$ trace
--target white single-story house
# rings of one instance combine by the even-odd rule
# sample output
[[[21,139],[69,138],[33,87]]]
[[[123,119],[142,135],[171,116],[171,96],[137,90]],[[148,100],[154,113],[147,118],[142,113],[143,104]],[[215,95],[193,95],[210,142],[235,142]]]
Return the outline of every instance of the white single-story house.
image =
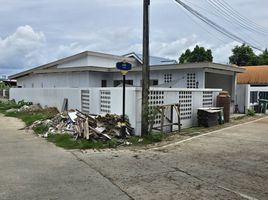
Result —
[[[246,110],[254,107],[254,106],[258,104],[258,99],[267,99],[268,101],[268,65],[264,65],[260,66],[250,66],[240,67],[245,69],[246,71],[245,73],[241,74],[238,75],[238,78],[237,83],[238,81],[237,90],[237,103],[239,110],[239,112],[246,112]]]
[[[142,68],[142,62],[141,55],[133,53],[127,54],[123,56],[118,56],[87,51],[65,58],[10,76],[9,79],[16,79],[18,87],[25,88],[71,88],[106,87],[115,87],[121,84],[122,77],[118,70],[115,67],[116,63],[124,60],[133,64],[133,68],[127,75],[127,84],[136,87],[140,87],[142,78],[141,74]],[[204,63],[179,64],[175,61],[157,57],[150,57],[150,77],[152,86],[171,88],[220,88],[229,92],[233,99],[234,100],[236,89],[236,74],[243,72],[246,70],[230,65],[226,65],[206,62]]]
[[[10,76],[11,79],[16,79],[18,87],[10,90],[10,99],[31,101],[35,103],[39,103],[43,106],[56,106],[60,111],[64,99],[68,99],[69,108],[80,109],[84,112],[89,112],[97,114],[102,113],[111,113],[122,114],[122,90],[120,87],[122,76],[120,72],[115,68],[117,62],[125,61],[131,63],[133,67],[126,77],[128,85],[133,87],[128,87],[126,93],[126,113],[136,130],[140,130],[141,102],[142,62],[141,55],[134,53],[130,53],[122,56],[118,56],[107,54],[87,51],[65,58]],[[204,107],[215,106],[215,99],[220,90],[225,90],[229,92],[233,100],[235,100],[237,73],[241,73],[246,70],[236,66],[205,62],[203,63],[179,64],[176,61],[157,57],[150,57],[150,76],[151,88],[149,100],[151,105],[157,105],[175,103],[181,102],[181,107],[182,123],[183,127],[189,127],[196,124],[196,110],[200,107]]]

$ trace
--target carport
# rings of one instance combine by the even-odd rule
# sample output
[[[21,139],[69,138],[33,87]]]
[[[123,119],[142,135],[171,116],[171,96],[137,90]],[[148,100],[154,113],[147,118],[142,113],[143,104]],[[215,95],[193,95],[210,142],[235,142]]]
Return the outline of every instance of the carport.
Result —
[[[231,96],[233,97],[234,96],[233,91],[233,82],[234,76],[228,75],[218,74],[207,72],[205,74],[206,78],[205,79],[205,88],[220,88],[224,90],[224,91],[228,91]]]
[[[213,69],[207,69],[209,68],[205,69],[205,88],[220,88],[224,90],[224,91],[228,91],[231,97],[232,101],[235,101],[236,93],[236,85],[237,77],[236,72],[232,71],[221,70]]]

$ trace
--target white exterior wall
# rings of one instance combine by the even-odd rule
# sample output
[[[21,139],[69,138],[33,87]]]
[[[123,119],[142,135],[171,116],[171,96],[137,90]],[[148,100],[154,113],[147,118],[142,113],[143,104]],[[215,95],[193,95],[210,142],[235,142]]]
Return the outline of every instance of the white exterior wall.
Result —
[[[248,84],[238,84],[237,87],[237,98],[240,112],[246,112],[246,110],[251,108],[255,104],[250,103],[250,93],[253,92],[268,92],[268,86],[259,87],[255,87]],[[259,96],[259,95],[260,94],[256,95]],[[241,107],[241,111],[240,109]]]
[[[122,76],[120,72],[106,73],[108,72],[66,72],[64,73],[58,73],[36,74],[32,74],[32,75],[20,78],[17,81],[17,85],[23,88],[76,88],[97,87],[101,87],[101,80],[107,80],[107,87],[114,87],[114,80],[122,80]],[[187,70],[171,70],[167,71],[163,70],[159,71],[150,71],[150,80],[158,80],[158,84],[164,84],[164,74],[172,74],[172,81],[178,81],[172,88],[187,88],[187,73],[196,73],[196,79],[199,83],[199,88],[204,88],[204,73],[202,69],[191,69]],[[141,72],[129,72],[126,77],[127,80],[133,80],[133,86],[137,87],[141,86],[142,74]]]
[[[42,106],[55,107],[60,111],[62,107],[64,99],[67,98],[68,100],[68,109],[77,109],[81,110],[81,90],[79,89],[68,89],[64,88],[56,89],[44,89],[32,88],[28,89],[24,88],[11,88],[10,91],[10,97],[11,101],[13,99],[17,102],[21,100],[27,101],[29,102],[38,103]]]
[[[236,100],[238,107],[239,111],[243,113],[245,112],[247,107],[249,103],[250,102],[246,102],[249,100],[249,97],[247,97],[247,89],[248,85],[244,84],[238,84],[236,90],[237,92],[236,93],[237,95]]]
[[[69,109],[75,109],[84,110],[81,101],[82,90],[87,90],[89,93],[89,112],[95,114],[108,113],[122,114],[122,88],[91,88],[75,89],[57,88],[45,89],[29,88],[31,89],[23,88],[12,88],[10,91],[10,99],[14,99],[17,101],[23,100],[35,103],[39,103],[43,106],[57,107],[60,111],[61,110],[64,98],[68,98]],[[197,108],[204,107],[215,106],[216,97],[221,90],[219,89],[181,89],[177,88],[173,89],[165,88],[150,88],[150,102],[152,106],[155,106],[165,104],[181,103],[181,107],[182,127],[185,128],[197,125]],[[126,115],[128,115],[131,124],[135,129],[135,134],[140,136],[141,124],[141,88],[133,88],[126,88]],[[173,115],[175,121],[177,119],[175,112]],[[175,130],[178,126],[174,126]],[[105,108],[105,111],[101,110]]]
[[[34,74],[30,76],[19,78],[17,81],[17,85],[22,87],[23,88],[74,88],[95,87],[100,87],[101,85],[101,80],[107,79],[107,76],[109,80],[109,74],[107,73],[93,72],[67,72],[65,73],[60,73],[38,74]]]
[[[199,83],[199,88],[204,88],[204,76],[203,69],[192,69],[186,70],[182,69],[184,70],[168,70],[150,71],[150,80],[158,80],[158,84],[160,85],[165,83],[164,80],[164,75],[167,74],[172,74],[172,81],[177,81],[177,84],[172,87],[175,88],[187,88],[187,73],[195,73],[196,75],[196,79]],[[141,72],[129,72],[126,77],[127,80],[133,80],[133,85],[136,86],[141,86],[142,74]],[[113,73],[111,76],[110,83],[112,83],[108,86],[113,86],[113,80],[121,80],[123,76],[119,73]]]

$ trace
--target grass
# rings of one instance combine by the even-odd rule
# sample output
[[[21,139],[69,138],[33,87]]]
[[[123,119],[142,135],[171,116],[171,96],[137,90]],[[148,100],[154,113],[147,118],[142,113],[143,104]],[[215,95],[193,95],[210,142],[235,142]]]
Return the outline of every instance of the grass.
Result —
[[[5,113],[5,111],[11,109],[12,108],[16,108],[17,109],[21,107],[21,106],[17,104],[14,102],[8,102],[0,101],[0,113]]]
[[[45,109],[38,111],[33,111],[25,112],[27,111],[21,112],[12,112],[6,113],[7,110],[14,108],[18,109],[24,105],[25,105],[29,104],[27,102],[23,102],[19,104],[15,104],[17,103],[11,101],[7,102],[0,101],[0,113],[6,114],[5,115],[5,116],[18,118],[25,122],[26,126],[28,126],[32,125],[32,123],[38,120],[43,120],[51,118],[55,116],[56,113],[57,115],[57,110],[56,110],[52,108]],[[40,131],[41,126],[37,131]]]
[[[102,141],[90,141],[83,139],[76,140],[71,136],[67,134],[50,134],[47,139],[50,142],[55,143],[56,146],[61,147],[65,149],[98,149],[109,148],[113,148],[117,147],[120,143],[116,140]]]
[[[50,142],[54,143],[56,146],[61,147],[65,149],[98,149],[111,148],[115,148],[122,144],[123,143],[118,140],[114,139],[106,141],[95,141],[82,139],[76,140],[71,136],[67,134],[50,134],[47,139]],[[131,143],[134,146],[139,146],[161,142],[164,138],[168,137],[164,134],[159,133],[155,133],[144,137],[137,137],[133,136],[126,140],[126,141]]]
[[[25,121],[26,126],[29,126],[33,124],[33,122],[37,121],[38,120],[48,119],[50,116],[47,115],[42,113],[37,113],[21,112],[13,112],[9,113],[4,114],[9,117],[15,117],[21,119],[24,123]]]

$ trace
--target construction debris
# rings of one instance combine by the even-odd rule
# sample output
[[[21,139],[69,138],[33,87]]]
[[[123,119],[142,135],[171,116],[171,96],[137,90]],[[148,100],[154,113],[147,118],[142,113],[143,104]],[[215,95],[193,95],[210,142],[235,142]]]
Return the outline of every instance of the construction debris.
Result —
[[[81,138],[89,140],[112,140],[114,137],[119,139],[125,137],[121,133],[122,126],[126,126],[126,131],[128,135],[133,135],[133,129],[128,121],[123,123],[121,116],[115,114],[97,115],[83,113],[78,110],[70,110],[72,111],[58,113],[55,117],[50,120],[37,121],[32,124],[31,128],[40,125],[49,126],[48,132],[43,135],[43,137],[48,137],[49,134],[67,134],[72,135],[75,139]]]

